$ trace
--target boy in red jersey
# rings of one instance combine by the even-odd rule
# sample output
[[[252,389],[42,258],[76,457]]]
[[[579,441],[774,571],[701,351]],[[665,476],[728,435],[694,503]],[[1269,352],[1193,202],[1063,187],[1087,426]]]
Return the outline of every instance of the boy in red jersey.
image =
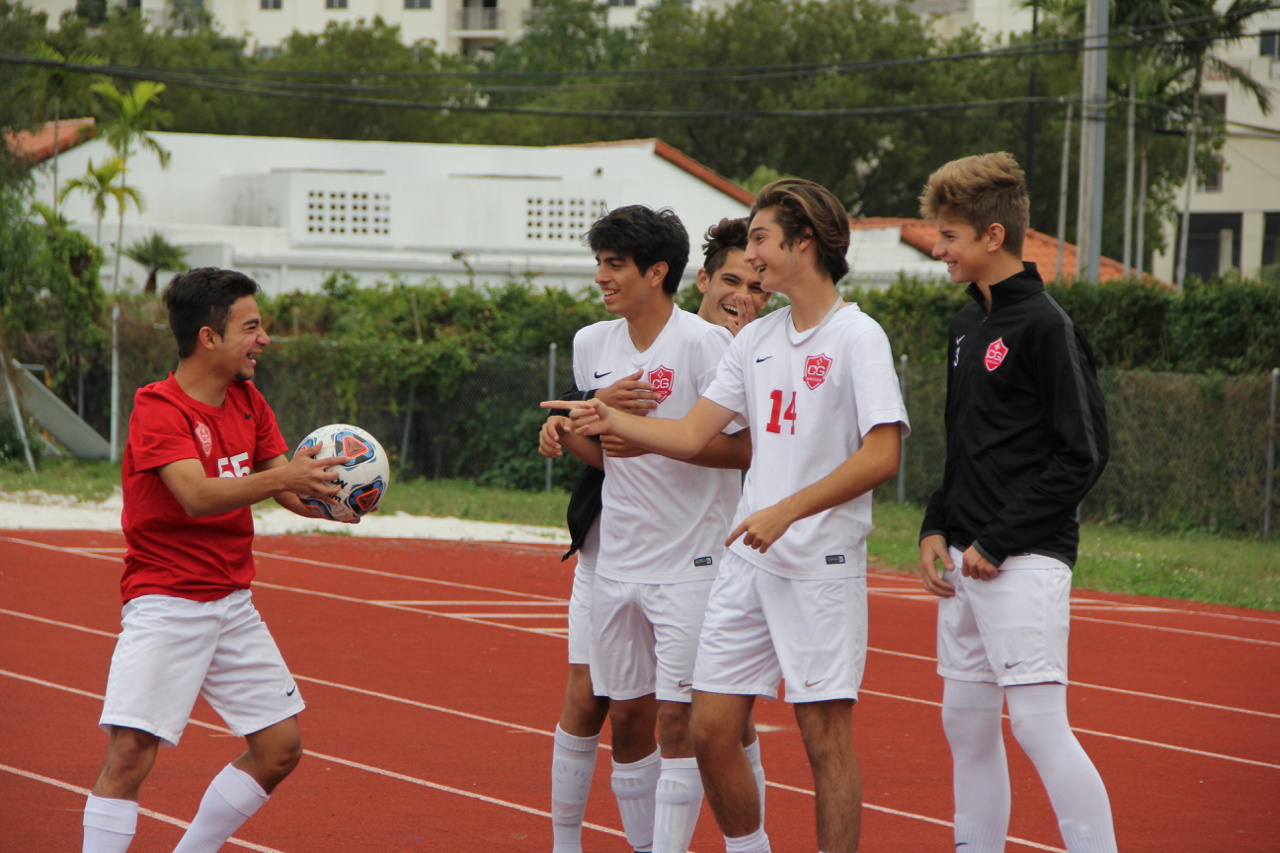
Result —
[[[271,792],[295,767],[303,753],[296,715],[305,707],[272,637],[253,606],[248,588],[254,575],[252,505],[270,497],[300,516],[317,516],[299,497],[333,500],[338,489],[324,468],[347,461],[346,457],[315,459],[316,449],[298,452],[291,463],[272,411],[251,382],[257,357],[269,342],[254,296],[260,288],[253,280],[237,272],[205,268],[174,277],[163,296],[178,348],[179,366],[168,378],[137,391],[123,463],[123,528],[128,546],[122,580],[123,628],[114,653],[100,726],[111,736],[106,762],[84,809],[83,853],[125,853],[137,826],[139,788],[155,761],[160,743],[177,744],[197,696],[202,694],[249,748],[213,780],[175,853],[214,853],[267,799]]]

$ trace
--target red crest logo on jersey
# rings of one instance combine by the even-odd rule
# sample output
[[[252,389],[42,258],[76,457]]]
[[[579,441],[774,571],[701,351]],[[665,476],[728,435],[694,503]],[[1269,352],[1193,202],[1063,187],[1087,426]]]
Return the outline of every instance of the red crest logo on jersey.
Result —
[[[674,377],[674,370],[663,365],[650,371],[647,380],[653,387],[656,402],[660,404],[668,398],[672,392]]]
[[[1009,351],[1002,338],[1000,338],[990,344],[986,352],[984,359],[984,365],[988,371],[993,371],[1000,366],[1007,355]]]
[[[824,354],[813,356],[807,356],[803,380],[812,391],[822,384],[826,377],[832,364],[832,359]]]
[[[212,450],[212,436],[209,428],[201,422],[197,422],[195,429],[195,434],[200,443],[203,454],[206,457],[210,455]]]

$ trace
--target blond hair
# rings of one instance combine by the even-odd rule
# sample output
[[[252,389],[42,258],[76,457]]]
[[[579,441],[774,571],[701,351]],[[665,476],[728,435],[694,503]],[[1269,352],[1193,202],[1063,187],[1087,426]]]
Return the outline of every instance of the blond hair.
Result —
[[[952,161],[937,169],[930,177],[920,198],[920,215],[929,220],[944,218],[963,222],[974,228],[976,234],[983,235],[992,223],[1000,223],[1005,233],[1002,249],[1021,259],[1023,242],[1029,223],[1029,204],[1024,173],[1013,156],[1004,152],[970,156]]]
[[[763,209],[775,209],[775,218],[783,233],[783,246],[788,246],[798,237],[811,237],[814,241],[818,265],[837,283],[849,272],[847,253],[850,242],[848,217],[844,207],[830,191],[813,182],[796,178],[786,178],[772,182],[761,189],[748,216],[748,221]]]

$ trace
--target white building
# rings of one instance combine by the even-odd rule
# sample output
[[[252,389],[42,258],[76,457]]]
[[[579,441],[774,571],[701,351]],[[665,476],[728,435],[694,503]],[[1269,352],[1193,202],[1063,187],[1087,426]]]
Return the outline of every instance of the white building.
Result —
[[[1234,268],[1246,276],[1256,276],[1261,267],[1280,263],[1280,9],[1255,17],[1250,23],[1252,36],[1218,50],[1217,54],[1248,73],[1271,91],[1272,113],[1264,116],[1253,95],[1221,79],[1206,79],[1203,99],[1213,100],[1228,120],[1226,141],[1218,159],[1218,168],[1198,176],[1191,200],[1186,272],[1205,278]],[[1180,237],[1177,220],[1166,224],[1167,251],[1155,257],[1152,273],[1168,281],[1174,279],[1174,251]],[[1185,186],[1174,196],[1180,213],[1186,207]]]
[[[126,212],[123,243],[127,246],[155,231],[188,251],[190,265],[235,268],[250,274],[270,293],[315,289],[331,271],[346,270],[366,284],[398,274],[410,282],[434,275],[450,285],[473,274],[484,282],[535,273],[539,283],[577,287],[592,282],[596,264],[580,239],[601,213],[627,203],[673,208],[686,224],[694,250],[687,278],[697,273],[697,247],[705,230],[721,218],[744,216],[752,199],[747,192],[657,139],[558,147],[487,146],[323,140],[157,133],[156,140],[172,153],[169,169],[162,170],[154,156],[139,153],[130,160],[129,183],[144,195],[144,212]],[[59,166],[62,182],[113,156],[104,140],[93,140],[62,153]],[[94,235],[97,223],[88,196],[72,195],[63,208],[65,215],[87,234]],[[113,200],[102,229],[104,243],[115,241],[119,221]],[[51,173],[46,162],[39,172],[37,199],[51,196]],[[124,260],[120,279],[142,283],[146,272]],[[115,253],[110,251],[102,275],[109,290]]]

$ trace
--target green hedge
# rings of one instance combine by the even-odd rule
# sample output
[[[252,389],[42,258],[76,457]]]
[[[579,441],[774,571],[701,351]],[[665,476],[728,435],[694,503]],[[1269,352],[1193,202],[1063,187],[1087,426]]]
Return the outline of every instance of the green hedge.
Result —
[[[1167,288],[1132,280],[1104,283],[1048,284],[1048,291],[1081,328],[1095,351],[1100,369],[1162,371],[1184,373],[1255,374],[1280,366],[1280,282],[1227,279],[1207,282],[1192,280],[1180,295]],[[883,325],[897,353],[906,353],[913,363],[940,364],[945,360],[947,322],[968,299],[962,287],[904,280],[885,290],[849,289],[846,294]]]

